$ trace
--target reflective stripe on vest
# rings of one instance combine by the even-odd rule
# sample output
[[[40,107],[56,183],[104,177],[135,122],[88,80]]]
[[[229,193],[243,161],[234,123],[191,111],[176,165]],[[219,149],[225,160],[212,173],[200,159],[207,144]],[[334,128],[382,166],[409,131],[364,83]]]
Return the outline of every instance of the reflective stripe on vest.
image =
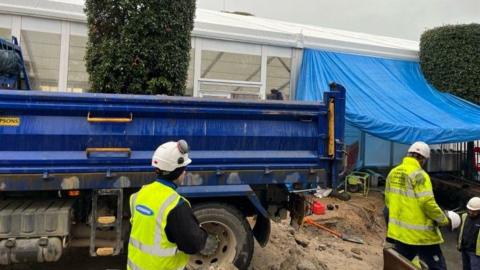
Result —
[[[155,230],[154,245],[145,244],[131,236],[129,243],[133,246],[141,251],[150,255],[164,257],[173,256],[177,253],[177,248],[161,248],[160,244],[162,239],[162,229],[161,231],[163,220],[163,216],[165,211],[167,207],[180,196],[176,193],[169,196],[161,206],[158,212],[156,217],[157,227],[159,227]]]
[[[464,227],[467,215],[468,214],[462,214],[461,219],[461,223],[460,232],[458,236],[457,245],[457,249],[459,249],[460,251],[462,239],[463,237]]]
[[[388,186],[388,187],[385,188],[385,192],[389,192],[392,193],[397,194],[411,198],[416,198],[413,190],[404,190],[397,188],[393,188]]]
[[[128,270],[143,270],[139,267],[129,259],[128,260],[127,262]]]
[[[396,188],[387,187],[386,189],[385,187],[385,192],[388,192],[396,194],[415,199],[423,197],[432,196],[434,195],[433,192],[428,191],[416,193],[412,190],[404,190]]]
[[[435,229],[437,227],[433,226],[421,225],[409,224],[401,221],[394,218],[389,218],[389,220],[388,222],[404,228],[413,230],[424,231],[431,231]]]

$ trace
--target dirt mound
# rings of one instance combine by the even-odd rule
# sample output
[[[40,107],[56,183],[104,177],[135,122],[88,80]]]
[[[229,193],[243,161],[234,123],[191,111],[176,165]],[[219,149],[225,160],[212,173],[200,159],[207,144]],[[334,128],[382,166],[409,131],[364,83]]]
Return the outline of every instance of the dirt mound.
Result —
[[[325,215],[311,217],[314,221],[346,234],[364,239],[365,245],[347,242],[335,237],[324,231],[305,224],[300,230],[296,231],[291,227],[287,221],[272,224],[270,243],[264,248],[256,246],[251,268],[253,270],[312,270],[317,269],[321,270],[346,269],[356,270],[375,269],[381,269],[383,265],[382,254],[382,246],[385,234],[385,226],[382,215],[383,207],[383,196],[376,192],[371,192],[368,198],[353,195],[351,200],[346,202],[333,198],[319,199],[324,205],[331,204],[336,208],[331,211],[327,211]]]

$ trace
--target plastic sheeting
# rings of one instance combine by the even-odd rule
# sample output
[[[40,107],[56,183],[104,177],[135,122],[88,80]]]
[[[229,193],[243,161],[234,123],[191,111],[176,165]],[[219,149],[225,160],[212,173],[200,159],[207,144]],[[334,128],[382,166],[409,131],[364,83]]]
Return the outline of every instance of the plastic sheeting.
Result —
[[[328,89],[328,83],[333,81],[345,86],[347,95],[346,119],[348,123],[374,136],[387,140],[408,144],[419,140],[432,144],[467,141],[480,139],[480,107],[450,94],[440,92],[428,84],[423,76],[418,62],[402,60],[397,60],[305,49],[302,66],[295,99],[302,100],[321,100],[324,90]]]
[[[359,129],[348,124],[345,126],[345,142],[348,155],[347,164],[349,165],[348,169],[373,168],[386,168],[394,166],[400,163],[405,156],[410,145],[408,144],[401,144],[381,139],[370,135],[363,132]]]

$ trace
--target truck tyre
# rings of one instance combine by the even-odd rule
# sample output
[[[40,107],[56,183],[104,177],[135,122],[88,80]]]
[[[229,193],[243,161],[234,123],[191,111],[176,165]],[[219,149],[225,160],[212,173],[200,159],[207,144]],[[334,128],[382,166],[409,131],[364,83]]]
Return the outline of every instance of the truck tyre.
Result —
[[[254,242],[251,229],[247,221],[240,211],[234,207],[223,203],[206,203],[193,206],[194,213],[202,227],[210,234],[218,235],[219,243],[217,249],[212,255],[206,256],[198,254],[191,256],[188,269],[207,269],[211,265],[228,265],[233,263],[239,270],[246,270],[248,267],[252,258],[254,246]]]

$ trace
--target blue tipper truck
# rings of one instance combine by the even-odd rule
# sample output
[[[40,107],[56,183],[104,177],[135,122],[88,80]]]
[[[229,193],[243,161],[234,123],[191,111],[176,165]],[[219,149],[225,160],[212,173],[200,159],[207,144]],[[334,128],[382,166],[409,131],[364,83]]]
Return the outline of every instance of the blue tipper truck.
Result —
[[[125,252],[128,241],[129,214],[128,197],[143,185],[156,179],[150,164],[152,155],[157,146],[167,141],[183,139],[190,143],[192,164],[188,168],[186,183],[177,190],[190,200],[199,221],[206,230],[218,236],[221,242],[212,256],[192,256],[190,263],[191,268],[206,266],[213,263],[233,262],[239,269],[246,269],[252,257],[255,238],[262,246],[267,244],[270,232],[270,222],[287,218],[289,212],[293,222],[302,222],[306,207],[303,189],[314,188],[320,183],[334,187],[343,155],[345,91],[342,86],[333,84],[324,95],[323,103],[313,103],[282,101],[258,101],[214,100],[180,97],[84,93],[80,94],[56,92],[28,91],[29,84],[19,47],[13,42],[1,41],[1,49],[15,52],[18,72],[0,75],[0,85],[11,90],[0,90],[0,264],[31,262],[51,262],[59,260],[66,249],[73,247],[89,248],[91,256],[112,256]]]

